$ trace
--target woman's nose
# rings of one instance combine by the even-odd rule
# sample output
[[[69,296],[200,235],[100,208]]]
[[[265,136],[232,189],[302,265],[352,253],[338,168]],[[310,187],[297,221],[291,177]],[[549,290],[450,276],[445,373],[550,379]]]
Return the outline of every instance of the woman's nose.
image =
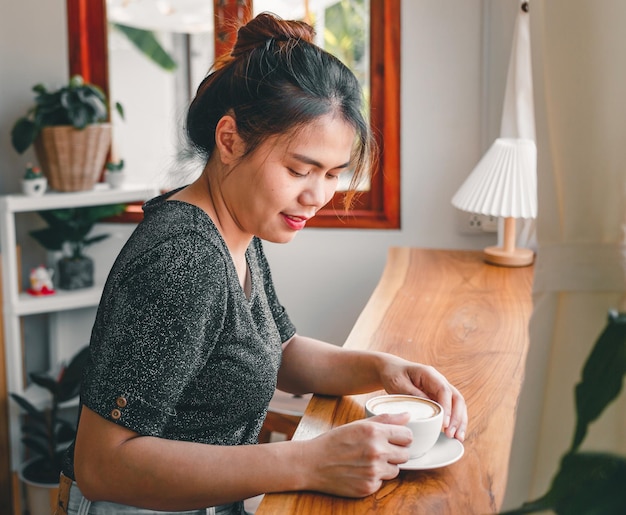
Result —
[[[331,183],[323,178],[315,177],[308,181],[305,188],[301,193],[300,200],[303,205],[316,207],[318,209],[322,207],[331,199],[334,192],[334,188]]]

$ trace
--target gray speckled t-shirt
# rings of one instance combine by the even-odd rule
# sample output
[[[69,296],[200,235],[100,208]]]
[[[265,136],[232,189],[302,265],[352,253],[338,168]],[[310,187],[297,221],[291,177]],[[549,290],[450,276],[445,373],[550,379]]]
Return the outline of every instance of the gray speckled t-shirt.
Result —
[[[166,200],[167,195],[150,200],[144,207],[145,216],[125,245],[112,268],[100,302],[90,342],[91,359],[86,369],[81,392],[81,403],[105,418],[143,435],[221,445],[237,445],[255,443],[275,388],[283,343],[295,334],[295,329],[275,294],[268,265],[259,239],[254,237],[246,253],[251,282],[250,297],[245,296],[226,245],[214,224],[203,210],[183,202]],[[73,449],[69,449],[64,474],[73,478]]]

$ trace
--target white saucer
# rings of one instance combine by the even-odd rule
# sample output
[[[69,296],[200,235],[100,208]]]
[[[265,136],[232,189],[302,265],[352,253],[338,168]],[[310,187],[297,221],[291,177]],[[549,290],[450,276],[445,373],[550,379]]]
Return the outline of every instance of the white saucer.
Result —
[[[442,432],[439,438],[435,445],[430,451],[420,458],[412,459],[402,464],[399,464],[399,468],[403,470],[423,470],[439,468],[449,465],[459,460],[464,455],[464,446],[459,440],[447,437]]]

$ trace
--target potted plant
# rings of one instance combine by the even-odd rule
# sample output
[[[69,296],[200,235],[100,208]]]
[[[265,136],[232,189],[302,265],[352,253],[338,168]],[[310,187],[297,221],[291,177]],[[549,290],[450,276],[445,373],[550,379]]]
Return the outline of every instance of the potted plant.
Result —
[[[26,416],[22,427],[23,434],[22,441],[31,454],[30,459],[25,462],[20,471],[20,476],[26,485],[27,502],[31,513],[50,513],[50,499],[57,496],[49,491],[58,487],[64,451],[76,435],[76,425],[59,416],[61,404],[74,399],[79,393],[82,372],[89,357],[89,349],[85,347],[75,355],[67,366],[63,366],[57,376],[53,377],[47,373],[31,373],[30,377],[33,383],[49,391],[51,400],[42,408],[36,406],[25,397],[11,392],[11,397],[24,411]],[[40,508],[36,508],[39,503],[44,505]]]
[[[59,288],[69,290],[93,286],[93,260],[84,254],[85,248],[108,237],[108,234],[104,234],[88,237],[94,225],[100,220],[121,214],[125,209],[125,204],[113,204],[41,211],[37,212],[48,223],[48,227],[36,230],[30,232],[31,236],[49,251],[62,251],[66,254],[58,260],[58,270]]]
[[[47,186],[47,180],[40,168],[29,163],[28,162],[22,182],[22,192],[28,196],[40,196],[45,193]]]
[[[126,176],[124,169],[124,161],[125,160],[121,159],[116,162],[112,160],[106,163],[105,169],[106,167],[105,179],[108,184],[113,188],[121,188],[125,180]]]
[[[42,84],[37,84],[32,88],[35,94],[35,105],[30,108],[25,116],[19,118],[12,127],[11,137],[12,145],[20,155],[33,145],[40,165],[52,189],[59,191],[80,191],[92,189],[102,172],[111,143],[111,124],[107,121],[109,117],[109,107],[103,91],[95,85],[85,83],[80,75],[74,75],[68,84],[54,91],[50,91]],[[116,107],[122,117],[124,112],[119,102]]]
[[[626,312],[609,311],[607,325],[596,342],[583,368],[580,382],[575,386],[574,393],[576,408],[576,423],[570,447],[563,456],[548,492],[538,499],[524,503],[521,507],[501,513],[501,515],[515,515],[552,512],[561,515],[620,515],[626,513],[626,456],[604,452],[584,452],[579,449],[591,423],[599,418],[605,408],[619,396],[626,373]]]

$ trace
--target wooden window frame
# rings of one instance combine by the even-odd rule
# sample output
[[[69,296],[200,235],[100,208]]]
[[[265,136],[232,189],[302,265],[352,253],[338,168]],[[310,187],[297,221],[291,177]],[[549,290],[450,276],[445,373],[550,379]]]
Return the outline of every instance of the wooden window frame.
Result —
[[[352,208],[347,211],[343,208],[344,192],[337,192],[332,200],[308,223],[306,227],[336,228],[396,229],[400,227],[400,0],[370,0],[370,20],[371,27],[370,56],[371,106],[370,121],[379,149],[379,159],[371,181],[371,188],[358,196]],[[80,74],[88,81],[101,87],[107,95],[109,89],[106,8],[106,0],[66,0],[67,6],[69,61],[70,75]],[[216,52],[232,44],[237,19],[250,16],[252,0],[214,0],[216,30]],[[130,206],[126,213],[120,217],[119,221],[136,222],[142,218],[142,211],[136,206]]]

